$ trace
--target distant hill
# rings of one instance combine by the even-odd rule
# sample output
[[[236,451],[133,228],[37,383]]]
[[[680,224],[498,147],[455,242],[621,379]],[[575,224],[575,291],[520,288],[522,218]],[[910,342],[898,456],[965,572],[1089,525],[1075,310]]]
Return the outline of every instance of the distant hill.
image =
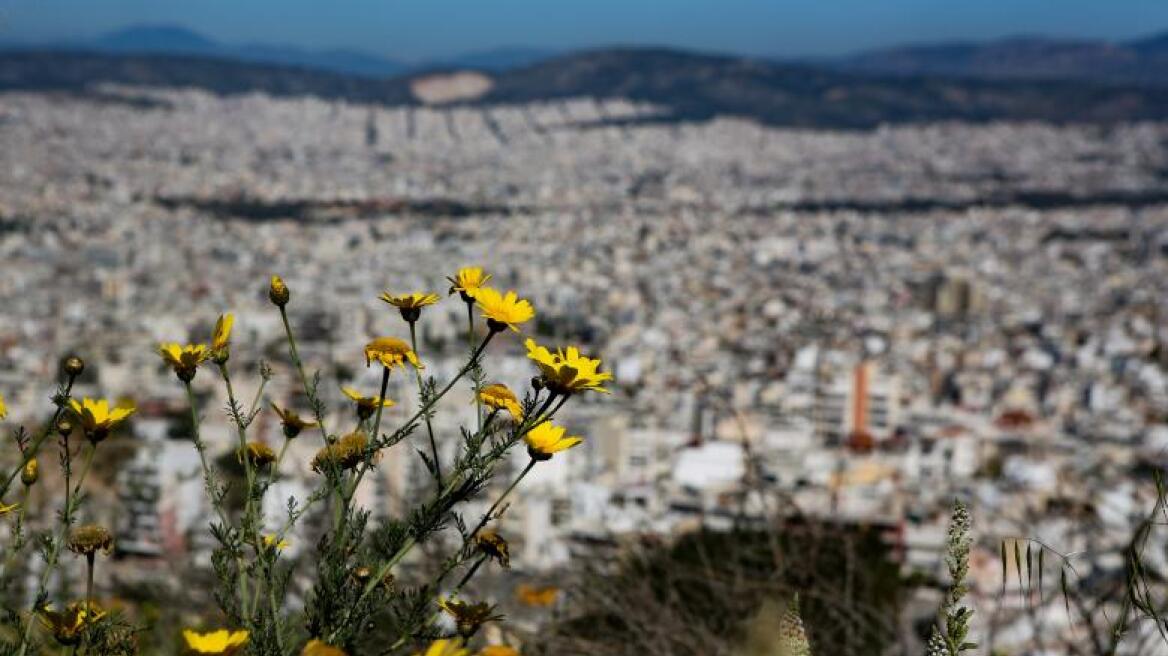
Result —
[[[1168,118],[1168,87],[1054,81],[990,80],[963,77],[854,74],[836,69],[662,49],[625,48],[574,53],[517,69],[490,75],[489,89],[474,102],[481,104],[528,102],[571,97],[626,98],[667,107],[671,120],[697,120],[723,115],[750,117],[769,124],[833,128],[867,128],[886,123],[950,120],[982,121],[995,119],[1102,122]],[[0,88],[88,93],[101,82],[148,86],[200,88],[225,95],[255,91],[281,96],[300,95],[393,105],[418,104],[411,88],[415,76],[374,79],[287,66],[231,61],[216,57],[23,51],[0,53]]]
[[[963,76],[996,79],[1082,79],[1114,83],[1168,85],[1168,33],[1126,43],[1034,37],[1020,37],[982,43],[947,43],[893,48],[861,53],[838,61],[838,67],[852,72],[874,74]]]

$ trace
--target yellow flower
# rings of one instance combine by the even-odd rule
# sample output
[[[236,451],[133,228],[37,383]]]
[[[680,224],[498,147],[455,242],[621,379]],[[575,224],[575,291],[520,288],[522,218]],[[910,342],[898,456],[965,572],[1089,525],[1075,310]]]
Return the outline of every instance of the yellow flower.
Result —
[[[354,388],[350,387],[342,387],[343,394],[355,402],[357,406],[358,417],[363,420],[371,417],[379,406],[384,408],[395,405],[394,401],[387,398],[383,399],[376,396],[368,397],[364,396]]]
[[[88,439],[95,444],[105,439],[114,428],[135,412],[136,408],[132,402],[120,402],[112,410],[107,400],[96,400],[89,398],[84,398],[80,401],[73,399],[69,399],[70,407],[81,423],[83,431]]]
[[[380,337],[374,339],[366,345],[364,352],[368,367],[374,361],[380,362],[384,367],[391,368],[398,366],[404,366],[407,361],[417,369],[424,369],[416,354],[406,342],[394,337]]]
[[[67,545],[69,550],[79,555],[93,556],[99,549],[108,555],[112,550],[114,545],[113,535],[104,527],[94,524],[89,524],[76,527],[69,534]]]
[[[523,417],[523,410],[517,397],[508,387],[502,384],[490,384],[482,388],[477,395],[479,400],[482,404],[495,410],[506,410],[517,421],[521,421]]]
[[[246,456],[248,461],[254,467],[262,467],[273,463],[277,460],[277,455],[269,445],[259,441],[251,441],[246,444],[246,448],[237,451],[237,458],[241,464]]]
[[[440,599],[438,603],[439,607],[454,619],[457,632],[466,639],[473,636],[483,624],[502,619],[501,615],[495,614],[495,607],[485,602],[481,602],[472,604],[464,601],[451,599]]]
[[[562,349],[553,354],[547,348],[537,345],[534,340],[528,338],[525,343],[528,357],[538,365],[543,377],[543,383],[553,392],[560,394],[571,394],[576,392],[589,390],[608,393],[600,384],[612,379],[612,374],[598,372],[601,361],[583,356],[576,347],[568,347],[566,351]]]
[[[0,396],[0,419],[6,418],[7,414],[7,409],[6,404],[2,396]]]
[[[549,421],[545,421],[534,428],[525,435],[524,439],[528,447],[528,453],[534,460],[548,460],[556,453],[575,447],[584,440],[578,436],[565,437],[566,428],[560,426],[556,426]]]
[[[309,641],[303,650],[300,656],[348,656],[343,650],[331,646],[320,640],[314,639]]]
[[[490,645],[484,647],[478,654],[478,656],[520,656],[520,652],[514,648],[507,645]]]
[[[531,320],[535,315],[534,308],[527,299],[519,299],[515,291],[508,291],[505,295],[490,287],[481,287],[475,293],[474,298],[478,307],[487,319],[488,327],[493,331],[500,331],[507,327],[518,333],[518,325]]]
[[[190,382],[195,376],[198,366],[208,358],[207,346],[200,344],[192,344],[182,345],[175,343],[163,343],[158,347],[158,351],[167,365],[172,367],[179,379],[185,382]]]
[[[467,656],[471,653],[463,645],[462,641],[449,639],[440,639],[432,642],[424,652],[418,652],[413,656]]]
[[[446,278],[452,283],[448,293],[452,294],[456,291],[460,292],[463,300],[469,303],[473,300],[477,290],[486,285],[492,276],[484,273],[482,267],[464,267],[459,269],[455,276]]]
[[[226,362],[229,356],[230,340],[234,319],[233,314],[227,313],[220,316],[217,321],[213,332],[211,348],[211,357],[218,363]]]
[[[368,439],[362,431],[356,431],[343,437],[335,443],[327,445],[318,451],[312,462],[313,471],[322,472],[326,467],[335,466],[342,470],[352,469],[365,460],[368,443]]]
[[[522,604],[533,607],[548,607],[553,605],[558,597],[559,589],[555,586],[548,586],[537,588],[527,584],[522,584],[516,587],[516,596]]]
[[[273,534],[266,534],[261,537],[262,543],[265,548],[274,548],[277,550],[283,550],[289,547],[290,543],[285,539],[281,539],[277,540],[277,536]]]
[[[188,649],[195,654],[228,655],[234,654],[247,642],[249,635],[248,631],[244,630],[229,631],[225,629],[204,633],[197,632],[190,629],[184,629],[183,636]]]
[[[1,517],[15,511],[19,510],[20,506],[20,503],[15,503],[10,505],[6,505],[0,500],[0,517]]]
[[[408,322],[413,322],[418,320],[422,308],[435,303],[439,300],[439,295],[431,293],[412,293],[395,296],[385,291],[379,298],[385,302],[398,308],[404,320]]]
[[[51,606],[45,606],[37,611],[37,618],[59,643],[65,646],[70,646],[78,643],[85,628],[97,622],[107,614],[97,604],[83,601],[70,603],[63,612],[54,611]]]
[[[290,301],[290,293],[289,289],[281,278],[276,275],[272,275],[270,281],[269,296],[269,300],[278,307],[282,308]]]
[[[303,429],[315,427],[318,424],[314,421],[303,420],[295,411],[286,408],[282,409],[274,403],[270,405],[281,419],[284,434],[289,439],[297,437]]]
[[[497,532],[490,530],[483,530],[475,536],[475,543],[479,551],[488,557],[496,560],[505,569],[509,568],[509,546],[505,539],[500,536]]]

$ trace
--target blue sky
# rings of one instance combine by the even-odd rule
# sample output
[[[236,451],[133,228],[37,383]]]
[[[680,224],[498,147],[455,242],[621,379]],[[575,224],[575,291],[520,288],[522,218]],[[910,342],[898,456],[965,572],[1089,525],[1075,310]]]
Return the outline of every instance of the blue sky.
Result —
[[[413,0],[0,0],[0,40],[36,41],[87,36],[133,24],[172,24],[188,27],[222,41],[286,44],[315,48],[347,47],[405,59],[419,59],[502,46],[531,46],[556,49],[615,44],[672,45],[717,51],[781,55],[826,55],[896,44],[956,39],[982,39],[1021,34],[1037,34],[1125,39],[1168,29],[1168,0]]]

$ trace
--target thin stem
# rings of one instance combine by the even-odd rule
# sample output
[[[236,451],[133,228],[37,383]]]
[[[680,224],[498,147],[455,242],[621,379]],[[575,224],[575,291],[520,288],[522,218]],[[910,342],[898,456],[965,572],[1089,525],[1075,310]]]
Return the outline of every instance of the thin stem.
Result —
[[[434,467],[437,486],[441,488],[443,479],[440,460],[429,411],[424,416],[430,444]],[[417,352],[416,327],[416,321],[409,322],[411,341],[411,347],[416,355]],[[425,403],[424,396],[424,386],[420,371],[415,366],[415,374],[418,386],[419,396]]]
[[[466,303],[467,307],[468,329],[468,349],[472,354],[475,348],[474,343],[474,317],[473,315],[474,303],[472,299]],[[481,431],[483,426],[482,403],[479,397],[480,387],[480,383],[477,375],[473,383],[476,409],[477,430]]]
[[[90,612],[93,606],[94,571],[95,567],[95,553],[86,553],[87,563],[87,575],[86,600],[86,611]]]
[[[532,457],[526,466],[520,473],[497,499],[483,516],[478,525],[468,536],[468,541],[473,539],[486,525],[492,518],[492,516],[501,504],[535,466],[538,461]]]
[[[41,432],[24,451],[21,461],[9,474],[0,488],[0,500],[6,495],[11,485],[27,463],[38,454],[39,448],[55,427],[71,395],[71,390],[75,379],[71,375],[66,382],[60,402],[50,420],[45,426]]]

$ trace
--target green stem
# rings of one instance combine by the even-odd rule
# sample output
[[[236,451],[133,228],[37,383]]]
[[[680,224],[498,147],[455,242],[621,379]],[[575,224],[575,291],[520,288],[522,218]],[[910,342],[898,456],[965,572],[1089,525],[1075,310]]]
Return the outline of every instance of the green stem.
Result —
[[[538,461],[532,458],[526,466],[520,473],[497,499],[483,516],[478,525],[468,536],[467,541],[473,540],[476,535],[491,521],[493,515],[500,505],[534,467]]]
[[[57,406],[54,413],[39,435],[35,438],[29,447],[24,450],[22,460],[17,466],[6,478],[4,484],[0,488],[0,501],[6,495],[11,485],[26,465],[32,458],[36,457],[43,442],[54,429],[70,397],[74,380],[71,376],[66,383],[61,404]]]
[[[86,612],[91,612],[93,601],[94,575],[95,563],[95,553],[86,553],[87,563],[87,575],[86,600]]]
[[[474,302],[472,300],[467,302],[468,334],[468,349],[472,354],[475,350],[474,341],[474,319],[473,314]],[[476,409],[477,430],[481,432],[483,426],[482,403],[479,394],[481,390],[481,386],[477,375],[474,384],[474,394]]]
[[[429,411],[424,416],[426,426],[429,439],[435,472],[435,476],[438,488],[442,488],[442,479],[443,479],[440,461]],[[409,322],[411,341],[411,347],[416,355],[418,349],[416,337],[416,321]],[[424,386],[420,371],[415,366],[415,374],[418,386],[419,396],[422,403],[425,403],[424,396]]]

